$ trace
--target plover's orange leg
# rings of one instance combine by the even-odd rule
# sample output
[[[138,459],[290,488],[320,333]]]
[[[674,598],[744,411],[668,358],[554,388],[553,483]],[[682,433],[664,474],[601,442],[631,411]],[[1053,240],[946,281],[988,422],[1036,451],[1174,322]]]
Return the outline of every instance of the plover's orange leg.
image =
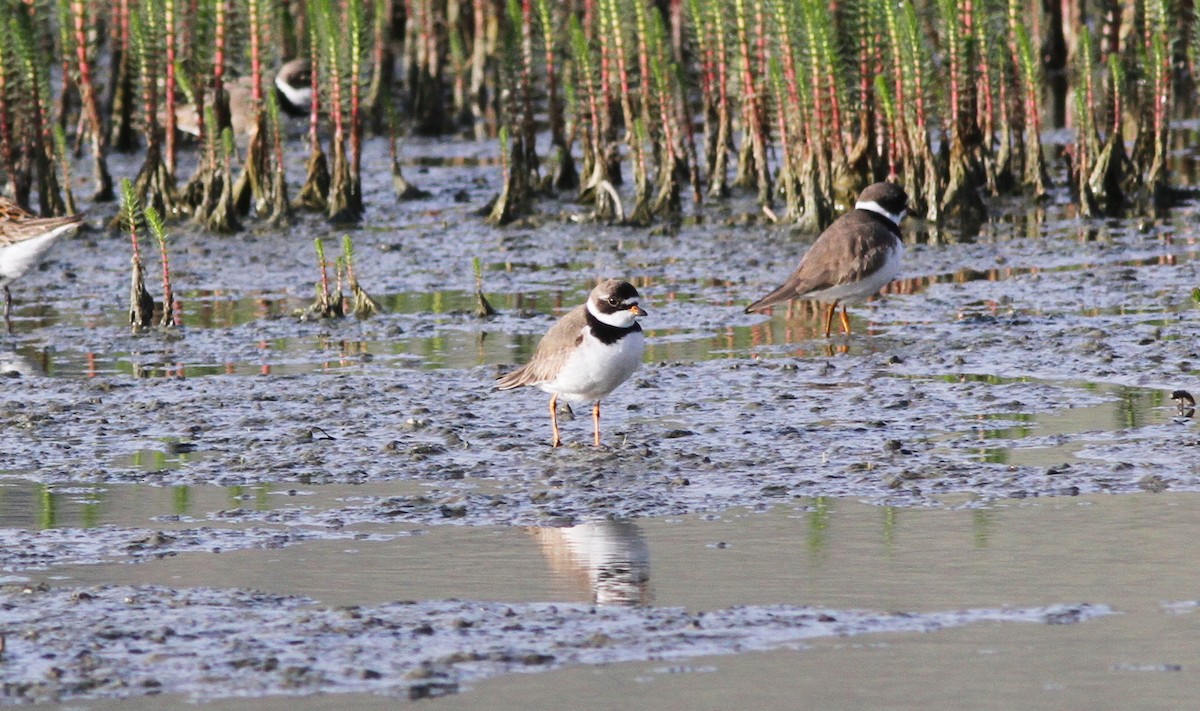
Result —
[[[593,411],[594,433],[594,446],[598,447],[601,446],[600,427],[600,401],[598,400],[594,403]]]
[[[556,409],[558,394],[552,394],[549,405],[552,429],[552,447],[557,447],[561,445],[560,433],[557,421],[557,413]]]
[[[824,328],[824,337],[829,339],[831,332],[833,318],[838,302],[834,301],[828,305],[826,313]]]
[[[851,332],[851,328],[846,306],[843,304],[841,314],[841,323],[844,330],[845,334],[849,335]]]

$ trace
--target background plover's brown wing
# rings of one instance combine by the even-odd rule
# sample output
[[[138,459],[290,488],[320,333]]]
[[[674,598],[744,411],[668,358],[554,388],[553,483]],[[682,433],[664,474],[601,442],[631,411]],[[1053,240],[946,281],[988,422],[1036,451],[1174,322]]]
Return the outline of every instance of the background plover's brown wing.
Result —
[[[846,214],[823,233],[804,256],[796,270],[784,284],[746,308],[747,314],[798,296],[861,280],[884,266],[894,245],[890,232],[880,226],[873,217],[857,210]]]
[[[801,285],[800,294],[863,280],[886,265],[897,243],[896,235],[885,220],[874,213],[856,210],[840,218],[845,228],[814,244],[812,258],[816,263],[810,271],[810,283]],[[811,258],[806,255],[806,262]]]
[[[531,360],[524,366],[498,379],[496,388],[504,390],[553,380],[582,338],[581,332],[586,323],[586,305],[580,305],[560,318],[547,332],[541,340]]]
[[[18,221],[34,217],[33,215],[22,208],[14,201],[0,194],[0,222],[13,221]]]
[[[884,266],[893,243],[890,233],[878,225],[872,216],[856,210],[845,214],[819,238],[803,259],[797,271],[789,281],[799,295],[821,290],[856,281]]]
[[[0,219],[0,246],[7,246],[44,235],[61,227],[76,226],[84,220],[82,215],[44,218],[30,217],[19,220]]]
[[[804,255],[796,269],[782,285],[747,307],[744,312],[752,313],[807,293],[837,285],[841,270],[838,263],[849,256],[848,246],[842,239],[830,238],[836,234],[833,230],[835,226],[839,227],[854,213],[849,213],[838,220],[820,236]]]

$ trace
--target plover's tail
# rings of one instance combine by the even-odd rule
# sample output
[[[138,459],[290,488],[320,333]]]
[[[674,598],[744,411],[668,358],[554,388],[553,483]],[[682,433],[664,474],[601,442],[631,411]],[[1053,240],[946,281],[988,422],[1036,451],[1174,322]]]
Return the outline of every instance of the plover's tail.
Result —
[[[509,390],[524,386],[530,383],[529,372],[529,367],[527,363],[526,365],[497,378],[493,387],[497,390]]]
[[[789,300],[797,296],[797,292],[793,283],[789,280],[765,296],[746,307],[744,313],[754,313],[765,309],[776,304]]]

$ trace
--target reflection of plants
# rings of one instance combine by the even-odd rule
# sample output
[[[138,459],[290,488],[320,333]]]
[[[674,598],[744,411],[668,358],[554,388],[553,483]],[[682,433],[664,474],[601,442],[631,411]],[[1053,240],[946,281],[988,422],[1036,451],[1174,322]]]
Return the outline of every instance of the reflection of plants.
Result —
[[[972,512],[972,523],[974,543],[977,548],[985,548],[989,545],[993,519],[993,514],[990,510],[982,509],[974,509]]]
[[[177,486],[172,488],[172,505],[173,513],[177,515],[184,515],[188,513],[190,506],[190,488],[186,486]]]
[[[82,506],[82,525],[86,528],[94,528],[100,524],[101,514],[101,505],[102,495],[99,490],[92,490],[87,494],[87,499]]]
[[[130,458],[131,465],[145,471],[153,472],[165,470],[171,468],[179,468],[180,465],[188,463],[191,459],[186,452],[174,453],[155,449],[137,450]],[[168,440],[168,444],[172,444],[172,440]]]
[[[1133,388],[1123,387],[1118,389],[1118,405],[1116,409],[1116,429],[1140,427],[1143,423],[1144,408],[1139,406],[1139,401],[1142,397],[1142,391]]]
[[[898,521],[898,509],[893,506],[885,506],[883,509],[883,542],[889,551],[894,548]]]
[[[260,511],[267,511],[270,507],[269,495],[271,490],[269,484],[262,484],[254,488],[255,500],[255,510]]]
[[[815,497],[808,518],[809,528],[807,541],[810,552],[817,555],[821,554],[826,550],[830,515],[831,514],[830,501],[827,497]]]
[[[1029,423],[1030,426],[1024,427],[1008,427],[997,429],[984,430],[983,434],[983,439],[1020,439],[1028,437],[1032,435],[1036,424],[1036,418],[1033,414],[1027,413],[1009,413],[1000,416],[1005,420],[1009,420],[1024,423]]]
[[[41,485],[39,489],[39,528],[44,529],[56,528],[56,515],[57,511],[56,498],[52,488],[48,485]]]
[[[493,316],[497,313],[483,293],[483,273],[480,259],[477,257],[473,259],[473,269],[475,278],[476,316],[483,318]]]
[[[981,455],[980,460],[986,463],[999,464],[1007,464],[1009,461],[1010,449],[1006,447],[998,447],[996,448],[984,448],[979,450]]]

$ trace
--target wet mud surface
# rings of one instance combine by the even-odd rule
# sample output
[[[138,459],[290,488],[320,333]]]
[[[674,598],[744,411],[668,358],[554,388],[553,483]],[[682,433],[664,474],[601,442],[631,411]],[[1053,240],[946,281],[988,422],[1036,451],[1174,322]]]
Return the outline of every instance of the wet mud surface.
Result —
[[[813,238],[755,219],[749,205],[713,208],[673,230],[587,224],[578,205],[545,203],[547,215],[504,229],[487,228],[473,212],[496,192],[497,169],[471,165],[487,148],[410,143],[408,178],[434,194],[427,200],[396,205],[388,199],[387,162],[366,164],[368,216],[353,234],[361,282],[388,311],[367,321],[303,322],[293,314],[310,301],[316,274],[312,237],[332,243],[347,231],[301,216],[287,231],[257,230],[224,238],[175,229],[171,263],[186,325],[177,333],[129,334],[124,324],[129,258],[124,238],[92,229],[52,253],[42,270],[14,285],[16,334],[0,340],[0,475],[64,495],[126,487],[383,486],[316,504],[300,496],[263,507],[243,504],[119,525],[6,525],[0,532],[0,570],[28,583],[58,566],[188,555],[205,566],[213,550],[265,550],[317,540],[386,540],[438,525],[563,527],[584,522],[754,510],[809,497],[848,497],[896,507],[983,506],[998,499],[1200,489],[1195,421],[1174,409],[1171,390],[1200,391],[1192,290],[1197,284],[1197,205],[1184,206],[1162,221],[1077,221],[1060,205],[1000,204],[978,234],[949,233],[950,241],[931,240],[920,222],[905,227],[912,243],[893,293],[851,311],[855,334],[822,340],[815,311],[744,316],[742,307],[786,277]],[[39,645],[76,661],[56,679],[47,664],[0,664],[8,701],[167,692],[193,695],[301,693],[348,689],[406,695],[450,691],[472,679],[518,668],[646,657],[636,642],[665,615],[678,630],[663,649],[709,654],[847,632],[805,610],[731,609],[703,621],[721,631],[698,647],[687,614],[654,608],[490,607],[485,603],[425,601],[412,605],[317,613],[304,598],[258,597],[249,591],[101,588],[76,595],[66,587],[3,595],[6,660],[25,659]],[[604,403],[604,448],[592,449],[587,415],[563,423],[566,447],[551,450],[543,393],[490,391],[492,379],[528,356],[554,317],[581,301],[598,275],[634,280],[650,313],[646,365]],[[232,610],[260,621],[259,630],[304,623],[318,645],[291,652],[287,635],[264,636],[259,651],[243,654],[220,620]],[[453,619],[470,619],[458,637],[487,630],[481,645],[409,653],[402,648],[424,616],[439,630]],[[914,617],[828,612],[854,631],[937,628],[992,613]],[[105,646],[102,629],[74,642],[62,638],[73,616],[108,620],[122,658],[80,671],[80,645]],[[179,618],[161,642],[124,611],[131,603]],[[485,320],[473,315],[474,257],[483,263],[483,289],[501,313]],[[179,628],[202,627],[215,667],[203,671]],[[169,670],[99,673],[156,654],[170,660]],[[566,651],[548,651],[505,625],[553,632]],[[589,650],[582,640],[628,628],[628,639]],[[363,660],[382,653],[397,661],[367,679]],[[1047,610],[1018,610],[1003,619],[1044,619]],[[437,667],[438,660],[457,652],[470,658]],[[52,622],[38,612],[45,605],[60,611]]]
[[[5,700],[47,701],[83,695],[122,696],[137,693],[181,694],[197,698],[275,694],[373,692],[417,699],[457,692],[461,684],[512,671],[547,670],[566,664],[598,664],[652,659],[666,661],[704,655],[772,649],[813,638],[887,632],[930,632],[969,624],[1005,622],[1071,624],[1111,613],[1106,607],[1085,605],[1013,610],[970,610],[931,614],[878,614],[780,606],[735,608],[696,614],[673,608],[624,608],[542,603],[521,605],[450,601],[416,604],[404,601],[377,607],[315,608],[306,599],[243,592],[116,586],[53,591],[33,589],[0,591],[0,607],[11,624],[22,628],[21,644],[6,656]]]

